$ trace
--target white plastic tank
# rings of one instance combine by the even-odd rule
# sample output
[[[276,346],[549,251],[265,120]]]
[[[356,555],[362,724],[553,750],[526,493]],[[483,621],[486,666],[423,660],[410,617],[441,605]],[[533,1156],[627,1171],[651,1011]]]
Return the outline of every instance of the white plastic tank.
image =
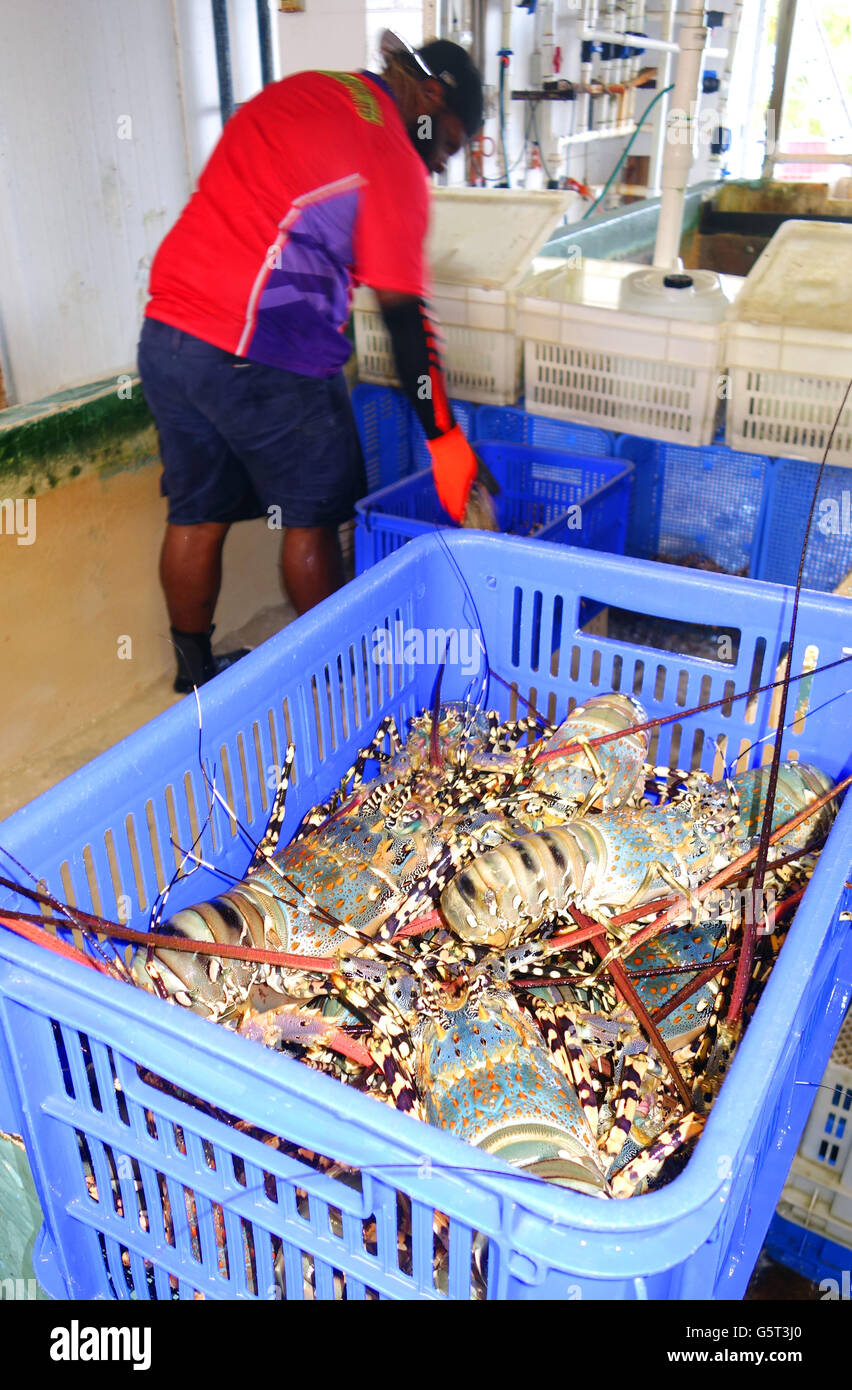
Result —
[[[672,271],[652,267],[633,272],[621,282],[619,307],[626,312],[687,320],[704,323],[720,323],[725,319],[728,303],[717,274],[707,270]]]

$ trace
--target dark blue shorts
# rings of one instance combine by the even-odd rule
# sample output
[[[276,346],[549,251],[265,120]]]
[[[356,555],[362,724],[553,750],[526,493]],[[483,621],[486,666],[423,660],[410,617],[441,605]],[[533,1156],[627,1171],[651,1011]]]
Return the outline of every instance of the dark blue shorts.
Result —
[[[145,318],[140,340],[138,358],[143,393],[158,427],[164,472],[160,488],[169,501],[168,521],[178,525],[235,521],[270,515],[284,527],[336,526],[353,516],[355,502],[366,493],[365,467],[343,372],[331,378],[308,377],[243,359],[154,319]]]

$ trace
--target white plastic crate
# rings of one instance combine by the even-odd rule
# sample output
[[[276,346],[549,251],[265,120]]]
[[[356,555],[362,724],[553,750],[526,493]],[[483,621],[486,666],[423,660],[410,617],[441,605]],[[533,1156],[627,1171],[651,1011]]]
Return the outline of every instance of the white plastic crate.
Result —
[[[662,440],[700,446],[713,442],[720,406],[719,380],[723,358],[724,325],[621,308],[623,280],[643,268],[630,264],[585,260],[537,277],[518,294],[517,332],[524,342],[524,372],[526,408],[534,413],[578,421]]]
[[[811,1233],[848,1247],[852,1256],[852,1015],[850,1011],[840,1032],[820,1086],[815,1092],[813,1107],[779,1202],[778,1215]]]
[[[727,443],[736,450],[821,461],[852,370],[852,225],[794,221],[783,222],[753,267],[728,315],[727,354],[730,382],[726,434]],[[827,461],[836,465],[852,466],[852,400],[844,407]]]
[[[524,277],[532,258],[565,210],[564,193],[474,189],[435,189],[428,257],[435,288],[430,298],[443,337],[445,374],[450,394],[479,403],[514,404],[521,391],[521,343],[516,335],[515,288]],[[388,385],[398,385],[391,343],[372,290],[361,287],[353,296],[353,316],[359,380]]]
[[[444,372],[449,394],[476,402],[502,405],[513,404],[521,393],[522,346],[514,331],[515,309],[510,297],[505,291],[484,291],[442,284],[430,300],[442,331]],[[363,288],[356,291],[352,302],[359,377],[361,381],[387,385],[399,385],[390,339],[372,291]]]

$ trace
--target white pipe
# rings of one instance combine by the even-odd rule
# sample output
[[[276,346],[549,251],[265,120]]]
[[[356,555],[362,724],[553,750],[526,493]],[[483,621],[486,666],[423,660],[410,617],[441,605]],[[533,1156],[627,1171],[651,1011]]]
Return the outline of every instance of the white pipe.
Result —
[[[636,129],[635,123],[627,123],[619,126],[602,131],[597,129],[559,137],[558,142],[560,149],[567,146],[592,143],[597,140],[619,138],[634,134]]]
[[[553,77],[553,63],[555,43],[554,26],[555,20],[554,9],[555,11],[554,0],[542,0],[542,29],[540,50],[541,54],[541,75],[543,80]]]
[[[653,265],[665,269],[677,269],[682,228],[685,192],[694,156],[693,144],[707,31],[703,24],[704,4],[696,0],[679,32],[680,50],[668,128],[661,182],[662,194]]]
[[[660,191],[660,176],[664,157],[666,132],[671,95],[667,93],[661,97],[658,107],[653,146],[650,159],[649,172],[649,182],[656,196]],[[668,8],[663,25],[663,40],[667,45],[674,37],[678,0],[669,0]],[[663,90],[671,84],[672,54],[667,48],[664,52],[662,75],[658,77],[658,89]]]
[[[509,132],[511,105],[510,59],[507,58],[504,76],[502,111],[503,125],[507,144]],[[501,35],[501,49],[511,50],[511,31],[513,8],[512,0],[503,0]],[[503,172],[503,180],[508,184],[508,163],[505,162]],[[503,149],[504,160],[508,162],[508,151]],[[500,57],[499,62],[503,63],[504,59]]]
[[[512,0],[503,0],[502,16],[501,47],[507,49],[511,48],[511,28],[513,9]]]
[[[615,30],[584,30],[581,36],[583,40],[589,39],[604,42],[625,43],[632,47],[634,39],[636,46],[642,47],[650,51],[670,52],[676,54],[680,51],[678,43],[671,43],[646,37],[642,35],[628,31],[620,33]],[[722,49],[715,48],[706,50],[706,57],[726,57],[728,53],[728,48]]]
[[[592,101],[591,94],[587,92],[582,95],[580,111],[575,128],[577,133],[583,133],[589,130],[591,123]],[[583,31],[588,28],[594,28],[597,23],[598,13],[598,0],[585,0],[583,22],[579,32],[581,42]],[[581,64],[581,82],[587,86],[592,82],[593,63],[591,59]]]

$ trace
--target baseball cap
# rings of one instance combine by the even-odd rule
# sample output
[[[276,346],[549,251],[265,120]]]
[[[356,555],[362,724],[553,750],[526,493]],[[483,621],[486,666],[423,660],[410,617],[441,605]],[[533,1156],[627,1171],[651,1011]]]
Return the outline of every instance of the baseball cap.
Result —
[[[379,43],[384,54],[406,51],[425,75],[437,78],[444,89],[446,107],[460,119],[468,137],[472,137],[481,127],[483,116],[483,96],[481,76],[465,49],[449,40],[434,40],[414,51],[406,41],[392,31],[385,30]]]

